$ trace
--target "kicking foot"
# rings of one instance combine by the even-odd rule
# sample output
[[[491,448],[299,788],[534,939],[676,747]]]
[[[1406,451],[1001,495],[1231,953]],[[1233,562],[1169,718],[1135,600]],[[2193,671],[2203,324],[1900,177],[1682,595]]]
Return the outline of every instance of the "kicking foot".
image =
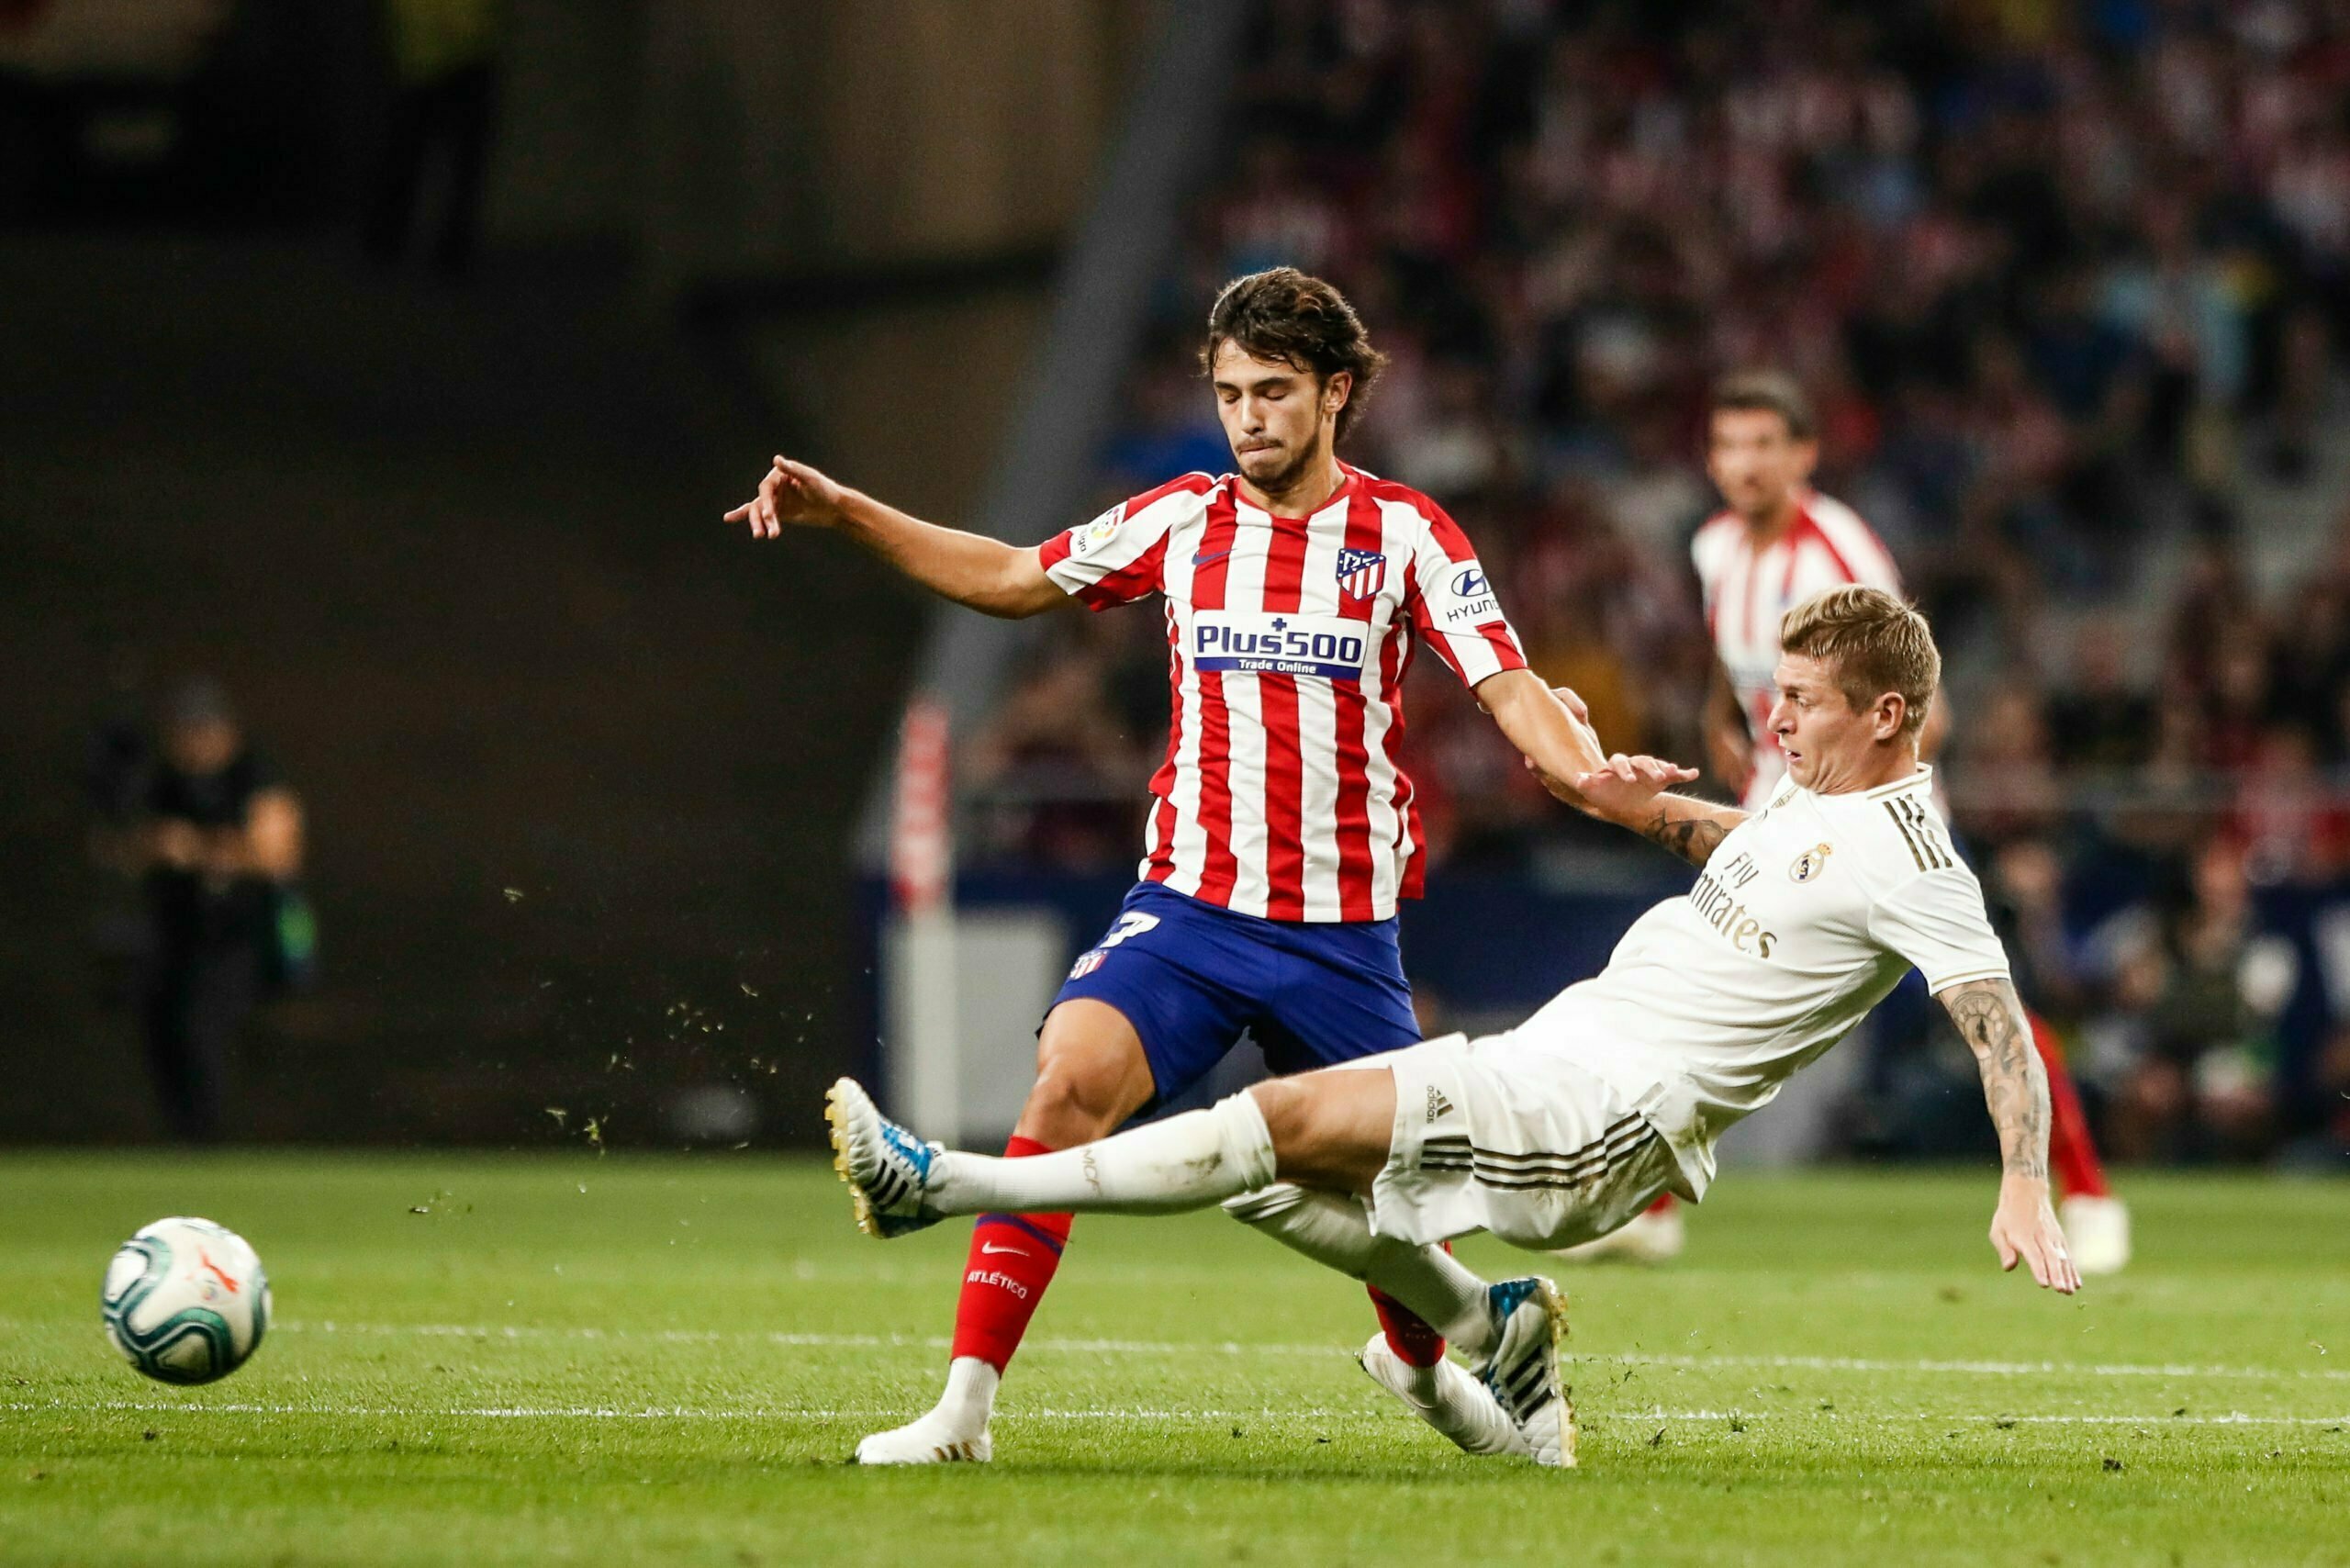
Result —
[[[991,1439],[984,1421],[973,1431],[962,1421],[943,1409],[934,1409],[923,1417],[902,1427],[866,1437],[856,1447],[855,1462],[862,1465],[922,1464],[949,1462],[989,1462],[991,1458]]]
[[[1497,1327],[1495,1351],[1477,1372],[1478,1378],[1517,1430],[1535,1462],[1562,1468],[1575,1464],[1575,1426],[1572,1402],[1560,1378],[1560,1348],[1567,1333],[1566,1299],[1547,1278],[1527,1277],[1489,1285],[1486,1303]]]
[[[1531,1447],[1483,1384],[1451,1361],[1440,1358],[1432,1367],[1419,1368],[1405,1362],[1393,1351],[1382,1333],[1375,1334],[1357,1358],[1364,1372],[1400,1399],[1417,1416],[1464,1451],[1478,1455],[1533,1455]]]
[[[856,1081],[844,1076],[827,1092],[825,1110],[837,1172],[850,1189],[858,1228],[876,1238],[890,1238],[927,1227],[946,1217],[923,1202],[941,1146],[921,1140],[904,1127],[882,1116],[869,1096]]]
[[[2059,1219],[2076,1267],[2082,1276],[2116,1274],[2124,1269],[2132,1258],[2130,1216],[2127,1206],[2119,1197],[2076,1195],[2065,1198],[2059,1208]]]
[[[1556,1255],[1574,1262],[1626,1261],[1651,1265],[1665,1263],[1680,1257],[1686,1238],[1680,1204],[1644,1211],[1611,1234],[1572,1247],[1556,1249]]]

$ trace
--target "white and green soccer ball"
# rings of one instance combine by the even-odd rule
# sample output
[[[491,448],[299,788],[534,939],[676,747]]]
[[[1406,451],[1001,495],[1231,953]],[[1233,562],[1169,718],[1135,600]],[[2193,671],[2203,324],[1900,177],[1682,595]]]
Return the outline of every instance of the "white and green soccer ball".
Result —
[[[260,1347],[272,1309],[268,1281],[254,1249],[237,1234],[202,1218],[173,1217],[149,1224],[122,1246],[106,1270],[102,1294],[103,1321],[109,1339],[136,1369],[153,1379],[184,1385],[212,1382],[236,1370]]]

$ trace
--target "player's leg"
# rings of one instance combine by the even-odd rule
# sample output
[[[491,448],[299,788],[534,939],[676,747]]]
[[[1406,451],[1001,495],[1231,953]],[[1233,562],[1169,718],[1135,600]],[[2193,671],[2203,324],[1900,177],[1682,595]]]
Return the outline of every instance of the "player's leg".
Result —
[[[1105,1137],[1164,1092],[1176,1095],[1213,1068],[1241,1032],[1239,1004],[1217,987],[1201,983],[1197,907],[1148,883],[1135,890],[1103,939],[1080,958],[1039,1030],[1037,1076],[1004,1155],[1011,1159],[1046,1154]],[[962,1278],[946,1388],[934,1408],[912,1423],[867,1438],[856,1450],[860,1463],[916,1463],[991,1457],[988,1423],[1001,1382],[1057,1271],[1072,1226],[1069,1213],[1013,1209],[979,1215]]]
[[[1253,1027],[1270,1070],[1281,1075],[1360,1062],[1419,1044],[1421,1034],[1401,960],[1398,921],[1291,925],[1278,930],[1276,983]],[[1315,1206],[1270,1203],[1233,1204],[1227,1212],[1311,1257],[1365,1279],[1387,1353],[1365,1367],[1379,1377],[1393,1365],[1416,1392],[1405,1396],[1423,1406],[1439,1394],[1446,1345],[1443,1333],[1340,1258],[1322,1257],[1315,1248],[1327,1226]],[[1458,1270],[1481,1293],[1483,1282]]]
[[[1073,1221],[1067,1212],[982,1213],[975,1226],[958,1296],[946,1384],[934,1408],[912,1423],[866,1438],[856,1450],[860,1463],[929,1462],[991,1458],[989,1424],[1000,1383],[1058,1269]],[[1138,1036],[1123,1014],[1101,1000],[1080,997],[1061,1001],[1048,1014],[1039,1036],[1037,1076],[1004,1154],[1007,1159],[1025,1158],[1090,1142],[1114,1130],[1151,1098],[1154,1080]]]
[[[1450,1160],[1450,1139],[1432,1148],[1397,1118],[1398,1078],[1411,1066],[1415,1096],[1441,1078],[1466,1102],[1453,1060],[1465,1047],[1458,1038],[1394,1054],[1386,1071],[1341,1070],[1268,1081],[1214,1106],[1063,1152],[1013,1161],[942,1149],[883,1118],[858,1084],[840,1080],[827,1100],[838,1169],[851,1187],[861,1226],[878,1236],[902,1234],[954,1214],[1025,1208],[1153,1214],[1184,1212],[1283,1180],[1312,1189],[1379,1194],[1382,1238],[1424,1262],[1424,1245],[1476,1226],[1460,1220],[1483,1213],[1488,1193]],[[1373,1261],[1370,1277],[1424,1318],[1443,1323],[1483,1364],[1479,1374],[1542,1463],[1572,1462],[1572,1418],[1558,1373],[1558,1345],[1564,1333],[1564,1302],[1546,1281],[1528,1278],[1489,1287],[1483,1313],[1447,1321],[1459,1308],[1452,1283],[1418,1266],[1390,1272]],[[1543,1184],[1532,1219],[1513,1212],[1512,1227],[1535,1239],[1571,1221],[1583,1193],[1613,1191],[1578,1179]],[[1523,1155],[1605,1177],[1617,1145],[1634,1148],[1633,1118],[1607,1126],[1564,1155]],[[1514,1096],[1488,1082],[1480,1091],[1492,1120],[1506,1117]],[[1572,1106],[1540,1123],[1595,1127],[1587,1106]]]
[[[858,1083],[839,1079],[826,1098],[838,1170],[853,1190],[860,1226],[879,1237],[901,1236],[954,1215],[998,1212],[1054,1211],[1161,1215],[1193,1211],[1281,1180],[1326,1189],[1365,1192],[1385,1161],[1393,1116],[1393,1085],[1385,1074],[1341,1072],[1261,1083],[1202,1111],[1187,1113],[1065,1150],[1013,1160],[943,1148],[885,1119]]]
[[[1373,1235],[1363,1201],[1356,1195],[1306,1189],[1284,1182],[1225,1201],[1227,1214],[1321,1265],[1364,1282],[1377,1302],[1391,1304],[1394,1321],[1382,1310],[1382,1327],[1357,1355],[1366,1372],[1463,1450],[1478,1454],[1526,1454],[1531,1451],[1515,1426],[1483,1386],[1444,1355],[1445,1332],[1428,1325],[1438,1322],[1461,1338],[1464,1354],[1476,1354],[1485,1323],[1490,1286],[1441,1246],[1415,1246]],[[1426,1337],[1433,1357],[1406,1359],[1392,1344],[1399,1323]],[[1432,1309],[1432,1318],[1424,1318],[1397,1300],[1396,1290]]]
[[[2040,1014],[2028,1009],[2033,1041],[2045,1069],[2052,1111],[2049,1144],[2051,1163],[2063,1196],[2059,1215],[2077,1268],[2083,1274],[2112,1274],[2125,1268],[2132,1253],[2128,1209],[2108,1183],[2076,1085],[2063,1057],[2060,1037]]]
[[[998,1386],[1058,1267],[1072,1225],[1069,1213],[982,1213],[974,1227],[957,1301],[946,1384],[934,1408],[912,1423],[866,1438],[857,1450],[860,1463],[898,1463],[987,1459],[992,1452],[988,1428]],[[1024,1158],[1091,1141],[1115,1129],[1152,1097],[1151,1072],[1135,1029],[1122,1014],[1100,1000],[1079,998],[1056,1005],[1040,1031],[1036,1079],[1005,1151],[1006,1159]]]

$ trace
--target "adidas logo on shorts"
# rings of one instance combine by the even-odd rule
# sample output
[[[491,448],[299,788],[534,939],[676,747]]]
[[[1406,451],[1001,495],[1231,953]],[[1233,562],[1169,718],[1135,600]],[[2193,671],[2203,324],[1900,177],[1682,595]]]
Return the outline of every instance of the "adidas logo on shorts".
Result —
[[[1449,1102],[1437,1088],[1430,1086],[1427,1092],[1427,1121],[1431,1124],[1451,1112],[1452,1107]]]

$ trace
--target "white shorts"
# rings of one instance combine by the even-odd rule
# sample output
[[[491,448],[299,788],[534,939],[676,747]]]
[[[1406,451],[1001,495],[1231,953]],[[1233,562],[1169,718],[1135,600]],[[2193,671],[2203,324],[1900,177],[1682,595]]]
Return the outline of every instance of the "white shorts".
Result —
[[[1348,1065],[1390,1069],[1398,1101],[1389,1161],[1372,1185],[1372,1227],[1377,1233],[1425,1245],[1481,1230],[1524,1248],[1553,1249],[1608,1234],[1638,1215],[1668,1185],[1679,1186],[1679,1168],[1665,1140],[1619,1092],[1558,1052],[1541,1050],[1512,1033],[1470,1040],[1459,1033]]]

